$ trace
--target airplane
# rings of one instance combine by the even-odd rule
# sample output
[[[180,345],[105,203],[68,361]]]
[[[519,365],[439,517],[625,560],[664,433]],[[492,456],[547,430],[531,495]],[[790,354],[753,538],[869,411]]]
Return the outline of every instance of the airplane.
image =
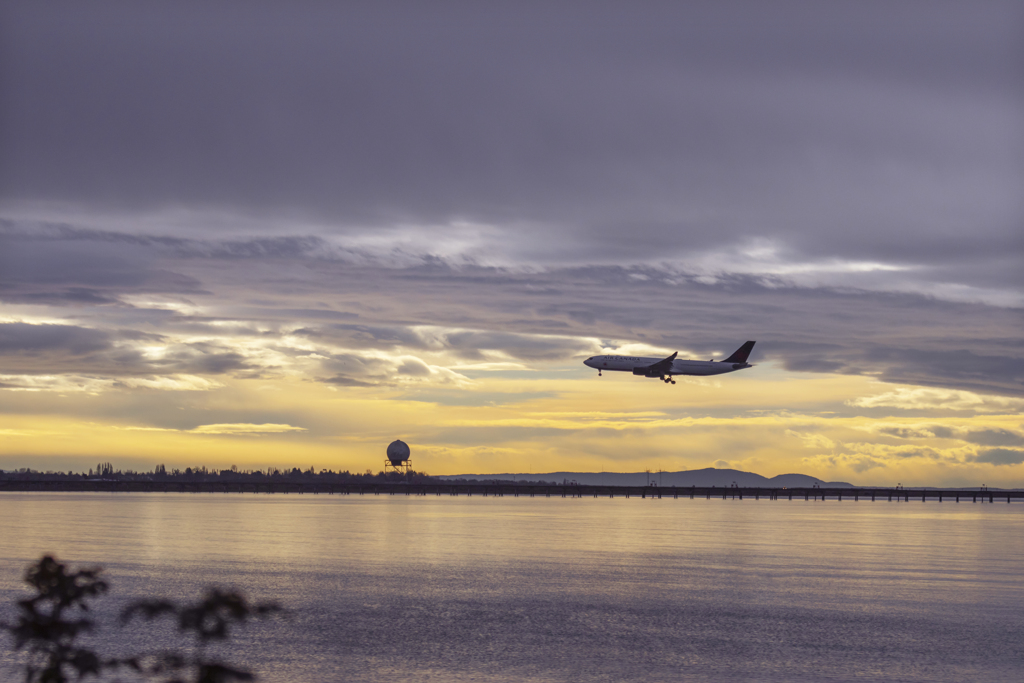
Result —
[[[721,374],[752,367],[746,362],[756,341],[747,341],[729,357],[722,361],[676,360],[677,352],[664,359],[615,355],[592,356],[583,362],[586,366],[597,369],[600,377],[603,370],[616,371],[630,371],[635,375],[653,378],[657,377],[666,383],[676,384],[673,375],[707,376]]]

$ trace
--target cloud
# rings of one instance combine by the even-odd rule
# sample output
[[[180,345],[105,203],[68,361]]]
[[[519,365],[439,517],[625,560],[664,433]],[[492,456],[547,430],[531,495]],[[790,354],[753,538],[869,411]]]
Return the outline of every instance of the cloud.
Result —
[[[785,435],[798,438],[803,441],[804,447],[820,450],[825,450],[829,451],[835,449],[837,444],[833,440],[822,434],[810,432],[802,432],[786,429]]]
[[[157,255],[144,244],[137,244],[126,234],[106,233],[106,238],[101,234],[65,226],[55,229],[41,228],[33,222],[24,223],[0,218],[0,300],[16,303],[81,306],[116,305],[122,293],[153,292],[194,294],[202,291],[196,279],[155,266]]]
[[[964,427],[951,427],[943,425],[922,424],[913,426],[899,425],[890,425],[884,423],[869,425],[866,429],[874,433],[901,439],[911,439],[915,440],[939,438],[944,439],[954,439],[969,443],[990,446],[1024,446],[1024,435],[1014,431],[1002,428],[980,429],[972,429]]]
[[[212,379],[193,375],[171,375],[159,377],[139,377],[123,378],[117,381],[114,386],[122,387],[151,389],[165,391],[208,391],[222,387],[222,383]]]
[[[474,363],[520,362],[531,367],[595,353],[602,348],[643,348],[645,354],[680,349],[683,355],[707,357],[751,336],[759,338],[752,361],[779,360],[790,370],[869,375],[888,382],[944,386],[963,390],[1021,394],[1024,367],[1005,316],[991,316],[985,308],[930,304],[922,309],[911,298],[888,300],[859,296],[767,288],[743,279],[708,285],[661,281],[632,279],[627,268],[594,268],[524,273],[498,269],[436,267],[405,269],[370,268],[310,269],[305,262],[288,260],[270,269],[252,263],[243,268],[206,267],[207,285],[221,293],[207,304],[199,297],[188,304],[120,294],[132,307],[91,307],[90,316],[91,332],[80,332],[79,348],[89,334],[95,353],[76,357],[64,348],[33,347],[27,340],[18,353],[17,368],[24,372],[71,371],[96,374],[173,373],[254,376],[276,371],[305,372],[296,366],[299,346],[332,358],[376,349],[397,355],[444,354],[444,361],[427,363],[452,369]],[[995,353],[924,351],[879,345],[879,336],[899,327],[901,319],[912,320],[915,332],[907,330],[901,343],[919,347],[936,344],[929,331],[943,325],[951,315],[973,321],[963,328],[978,336],[960,343],[999,350]],[[810,322],[841,308],[844,321],[829,328],[829,341],[809,341],[822,335]],[[319,377],[344,377],[371,384],[365,366],[357,373],[327,365]],[[139,329],[159,330],[164,338],[159,344],[143,343]],[[335,291],[347,292],[343,311],[323,302]],[[291,284],[270,292],[264,283],[273,277],[285,277]],[[148,349],[165,346],[159,357]]]
[[[58,375],[0,375],[0,390],[39,392],[72,393],[84,393],[93,394],[120,389],[148,389],[164,391],[208,391],[224,387],[222,383],[212,379],[193,375],[175,375],[110,378],[83,376],[70,373]]]
[[[32,291],[25,288],[20,289],[0,283],[0,301],[15,303],[58,306],[110,305],[119,303],[118,298],[110,296],[98,289],[81,287],[67,287],[38,291]]]
[[[325,377],[321,376],[316,380],[330,385],[355,387],[392,386],[425,383],[437,385],[452,384],[465,386],[471,383],[469,379],[451,368],[429,363],[417,357],[402,353],[387,355],[370,352],[361,353],[357,352],[332,353],[325,351],[323,355],[318,353],[320,369],[334,374]]]
[[[1011,344],[1005,345],[1003,354],[986,354],[960,349],[914,348],[910,346],[883,345],[865,336],[855,334],[856,342],[821,344],[782,343],[779,355],[784,361],[786,368],[794,371],[837,372],[847,374],[868,374],[890,383],[927,385],[960,388],[986,392],[1024,394],[1024,359],[1019,355],[1020,351]],[[930,345],[929,341],[921,340],[924,345]]]
[[[852,399],[846,402],[850,406],[865,408],[894,408],[902,410],[932,410],[936,409],[960,411],[991,412],[1004,412],[1024,409],[1024,399],[1001,396],[982,395],[967,391],[925,388],[899,387],[891,391],[880,394]]]
[[[1020,14],[1009,5],[988,3],[973,12],[951,5],[924,14],[915,8],[885,12],[857,5],[827,11],[802,5],[769,11],[752,2],[742,9],[753,29],[736,21],[730,8],[682,8],[659,4],[593,8],[581,22],[576,5],[545,9],[513,2],[489,9],[452,5],[429,12],[404,7],[399,20],[390,4],[336,7],[308,3],[283,21],[280,8],[255,8],[244,26],[225,8],[123,8],[115,15],[135,42],[110,29],[110,8],[75,12],[74,32],[51,20],[54,10],[21,8],[4,13],[7,49],[19,57],[5,65],[5,85],[15,97],[8,107],[3,184],[21,196],[98,199],[111,203],[308,207],[348,221],[390,213],[437,218],[469,215],[479,220],[507,214],[579,224],[605,219],[607,233],[626,224],[620,247],[649,253],[688,226],[699,240],[734,242],[755,222],[780,226],[788,216],[804,231],[830,215],[842,236],[811,237],[808,247],[841,240],[867,252],[874,237],[890,249],[921,234],[929,220],[972,215],[961,203],[990,201],[983,217],[1007,210],[1004,185],[992,169],[1015,169],[998,145],[1018,131],[1015,102],[999,97],[1016,83],[1010,67]],[[869,219],[896,214],[906,225],[907,239]],[[915,219],[906,204],[935,203],[927,216]],[[976,192],[932,193],[963,184]],[[557,239],[547,249],[563,249],[572,239]],[[799,193],[803,211],[791,209]]]
[[[916,428],[908,427],[895,426],[891,427],[877,427],[873,429],[876,433],[902,439],[914,439],[933,438],[937,435],[932,431],[925,428]]]
[[[111,334],[105,331],[69,325],[59,325],[51,324],[35,325],[15,322],[0,324],[0,355],[38,355],[52,351],[64,352],[73,356],[80,356],[106,350],[112,346]]]
[[[162,335],[130,330],[102,330],[72,325],[11,323],[0,323],[0,356],[9,371],[18,371],[23,374],[48,374],[63,372],[73,374],[91,374],[101,377],[122,377],[136,375],[215,375],[257,371],[261,369],[253,359],[217,341],[176,341]]]
[[[437,331],[433,336],[446,347],[460,351],[463,357],[478,356],[485,351],[497,351],[506,356],[527,361],[559,360],[586,352],[593,353],[598,350],[593,340],[582,339],[575,337],[533,334],[519,334],[512,332],[487,332],[476,330],[454,330],[452,331]]]
[[[232,423],[228,424],[216,424],[202,425],[188,431],[188,433],[206,435],[246,435],[277,434],[306,431],[305,428],[282,424],[263,424]]]
[[[430,376],[431,372],[430,368],[424,363],[418,359],[410,359],[403,362],[396,370],[397,374],[416,377]]]
[[[110,7],[77,10],[72,31],[53,19],[58,10],[44,6],[4,9],[5,126],[0,131],[0,197],[17,217],[34,213],[25,206],[63,205],[72,216],[83,203],[137,240],[106,243],[111,254],[139,247],[215,259],[319,258],[344,251],[400,266],[469,262],[493,266],[666,264],[706,283],[745,274],[761,282],[907,292],[1021,298],[1011,279],[1021,174],[1015,153],[1021,133],[1015,64],[1021,13],[1013,4],[892,10],[853,4],[828,10],[801,5],[772,9],[745,3],[742,23],[728,7],[683,8],[656,3],[592,8],[582,22],[574,5],[552,8],[510,3],[487,10],[460,5],[398,12],[387,2],[359,7],[306,4],[283,21],[279,7],[254,8],[244,26],[230,10],[199,7],[142,7],[116,11],[122,32],[112,30]],[[112,277],[142,277],[159,271],[115,259]],[[192,241],[182,235],[217,235],[219,239]],[[168,226],[157,243],[155,221]]]
[[[982,451],[974,458],[974,462],[992,464],[997,466],[1004,465],[1014,465],[1024,463],[1024,450],[1020,450],[1001,448],[994,448]]]
[[[271,434],[280,434],[306,431],[305,428],[282,424],[267,423],[263,424],[237,423],[227,423],[223,424],[215,424],[201,425],[189,430],[146,426],[115,427],[127,431],[160,432],[171,432],[201,435],[237,435],[241,436]]]
[[[889,467],[891,463],[884,459],[862,454],[841,453],[830,455],[820,455],[802,459],[805,465],[817,468],[835,469],[844,468],[860,474],[877,469],[883,470]]]
[[[252,370],[257,367],[244,355],[219,344],[202,342],[198,343],[173,345],[157,359],[151,359],[149,363],[166,367],[177,367],[195,374],[223,374],[234,371],[243,370]]]
[[[441,353],[461,361],[475,361],[479,363],[507,363],[511,358],[526,361],[555,361],[586,353],[593,353],[599,350],[599,341],[571,336],[424,325],[398,326],[378,326],[358,324],[333,324],[299,328],[291,333],[322,344],[369,349],[383,349],[401,352],[413,350]]]
[[[1024,435],[1016,432],[1004,429],[989,429],[985,430],[972,430],[967,432],[963,437],[967,442],[988,446],[1024,446]]]
[[[343,375],[335,375],[335,376],[319,379],[318,381],[331,385],[355,387],[366,387],[379,386],[381,383],[360,380]]]

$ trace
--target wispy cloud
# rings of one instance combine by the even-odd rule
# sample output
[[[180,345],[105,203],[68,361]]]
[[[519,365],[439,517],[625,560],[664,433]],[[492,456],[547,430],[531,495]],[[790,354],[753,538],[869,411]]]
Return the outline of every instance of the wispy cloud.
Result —
[[[12,391],[75,393],[96,393],[118,389],[151,389],[165,391],[209,391],[223,386],[223,384],[211,378],[192,375],[177,375],[121,378],[117,379],[83,376],[69,373],[58,375],[0,375],[0,389]]]
[[[257,436],[265,434],[280,434],[306,431],[306,428],[283,424],[271,424],[229,423],[225,424],[215,424],[201,425],[191,429],[179,429],[150,426],[137,426],[117,427],[126,431],[143,432],[163,432],[201,435],[238,435],[242,436],[253,435]]]
[[[254,424],[237,423],[233,424],[216,424],[202,425],[187,431],[192,434],[215,435],[247,435],[276,434],[306,431],[305,428],[284,424]]]
[[[983,395],[967,391],[914,387],[898,387],[880,394],[855,398],[847,401],[848,405],[865,408],[894,408],[902,410],[942,410],[988,412],[997,412],[1016,411],[1024,409],[1024,399],[1014,398],[1005,396]]]

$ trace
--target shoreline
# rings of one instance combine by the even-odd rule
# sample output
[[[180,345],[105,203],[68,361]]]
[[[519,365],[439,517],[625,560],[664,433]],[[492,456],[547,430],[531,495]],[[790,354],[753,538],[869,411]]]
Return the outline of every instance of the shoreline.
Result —
[[[944,502],[1024,502],[1024,489],[937,488],[825,487],[818,488],[634,486],[520,483],[442,482],[418,483],[395,482],[363,483],[264,482],[210,482],[7,480],[0,480],[0,492],[34,492],[175,493],[296,494],[327,495],[488,496],[584,498],[593,497],[718,499],[751,500],[812,500],[908,502],[914,500]]]

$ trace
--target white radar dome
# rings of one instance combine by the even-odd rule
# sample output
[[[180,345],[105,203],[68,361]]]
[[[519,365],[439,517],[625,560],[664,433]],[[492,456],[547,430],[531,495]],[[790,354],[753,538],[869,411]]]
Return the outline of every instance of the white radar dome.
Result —
[[[410,448],[406,443],[400,440],[396,440],[389,445],[387,449],[387,457],[391,464],[396,466],[410,459]]]

